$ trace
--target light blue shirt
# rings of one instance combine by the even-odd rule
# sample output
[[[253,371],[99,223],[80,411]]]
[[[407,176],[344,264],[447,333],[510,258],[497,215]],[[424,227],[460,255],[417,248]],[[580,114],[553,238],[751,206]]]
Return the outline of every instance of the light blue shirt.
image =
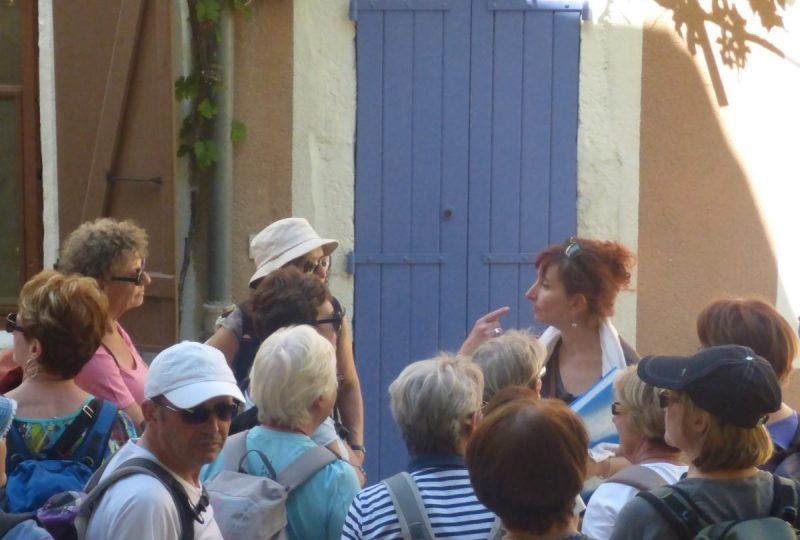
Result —
[[[297,540],[313,538],[339,539],[347,512],[351,502],[359,489],[358,479],[351,465],[338,459],[326,466],[291,493],[287,501],[288,533],[290,538]],[[256,426],[248,431],[246,445],[248,450],[257,449],[266,455],[277,473],[282,470],[309,448],[314,448],[317,444],[304,434],[278,431],[261,426]],[[262,476],[267,476],[267,472],[260,459],[255,453],[249,453],[247,460],[247,471]],[[204,483],[222,469],[223,450],[214,462],[204,467],[201,473],[201,478]]]

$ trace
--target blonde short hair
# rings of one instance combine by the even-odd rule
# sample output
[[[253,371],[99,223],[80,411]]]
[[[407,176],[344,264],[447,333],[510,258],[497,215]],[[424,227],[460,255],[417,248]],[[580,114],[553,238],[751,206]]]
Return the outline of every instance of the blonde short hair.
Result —
[[[701,471],[714,470],[739,470],[762,465],[768,461],[773,451],[773,444],[765,426],[761,425],[751,428],[740,427],[724,421],[707,411],[696,405],[686,393],[669,390],[673,397],[680,400],[681,408],[680,427],[686,437],[690,432],[695,414],[706,413],[709,418],[708,429],[693,442],[698,450],[691,462]]]
[[[545,363],[546,349],[531,332],[511,330],[499,336],[486,341],[473,352],[472,359],[482,370],[484,377],[484,385],[483,400],[488,403],[496,392],[508,386],[532,386],[538,381]]]
[[[457,452],[465,424],[472,414],[480,411],[483,391],[483,376],[478,366],[465,357],[442,354],[434,358],[415,362],[407,366],[391,384],[389,388],[392,415],[399,426],[410,455],[433,454],[448,454]]]
[[[660,443],[664,443],[665,423],[665,411],[660,407],[658,395],[660,390],[642,381],[637,374],[637,366],[633,365],[626,368],[617,378],[614,382],[614,392],[617,400],[625,406],[630,412],[630,417],[631,426],[647,438]]]
[[[335,396],[337,386],[335,351],[331,343],[307,324],[277,330],[263,342],[256,354],[250,374],[250,397],[258,408],[259,420],[264,423],[275,424],[289,428],[299,428],[311,420],[310,410],[315,400],[321,396]]]

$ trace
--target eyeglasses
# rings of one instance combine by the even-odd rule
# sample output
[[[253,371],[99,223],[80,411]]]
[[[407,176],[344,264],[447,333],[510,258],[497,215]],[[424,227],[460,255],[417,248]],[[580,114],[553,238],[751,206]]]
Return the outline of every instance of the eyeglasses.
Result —
[[[18,317],[17,313],[9,313],[6,318],[5,330],[10,334],[16,331],[23,332],[24,334],[24,328],[17,323],[17,317]]]
[[[326,271],[330,268],[331,260],[331,255],[326,255],[315,261],[304,260],[302,263],[302,268],[303,272],[309,274],[316,273],[317,269],[321,268]]]
[[[611,413],[613,416],[617,416],[625,412],[628,412],[628,407],[623,404],[619,402],[613,402],[611,405]]]
[[[116,281],[132,283],[136,285],[140,285],[144,277],[145,273],[145,259],[142,259],[142,263],[141,268],[138,269],[135,276],[111,276],[111,281]]]
[[[671,403],[676,402],[676,397],[673,393],[668,390],[663,390],[658,394],[659,406],[662,408],[666,408]]]
[[[340,331],[342,324],[342,313],[334,313],[331,317],[324,319],[319,319],[308,323],[312,326],[318,326],[324,324],[331,324],[333,327],[335,332],[337,333]]]
[[[239,405],[235,403],[231,404],[227,403],[219,403],[210,408],[206,407],[198,407],[183,409],[178,408],[164,400],[153,400],[156,404],[174,412],[179,413],[183,421],[188,424],[198,425],[206,423],[210,418],[213,413],[220,422],[230,422],[235,415],[239,413]]]

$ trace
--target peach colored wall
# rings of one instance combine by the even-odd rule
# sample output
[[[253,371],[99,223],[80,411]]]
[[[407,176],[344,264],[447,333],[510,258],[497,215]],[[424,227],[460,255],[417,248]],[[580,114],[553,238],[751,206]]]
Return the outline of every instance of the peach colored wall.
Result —
[[[235,50],[234,115],[247,125],[247,138],[234,146],[234,194],[232,214],[233,299],[238,300],[246,298],[248,281],[255,267],[249,257],[249,235],[254,234],[273,221],[292,215],[291,179],[292,175],[293,45],[293,2],[289,0],[272,0],[251,3],[255,20],[247,21],[237,16],[235,24]]]
[[[797,62],[774,53],[798,57],[798,6],[777,11],[786,18],[784,27],[767,32],[745,2],[733,2],[745,18],[747,33],[760,36],[766,46],[750,41],[748,54],[732,57],[740,63],[736,69],[724,65],[718,40],[719,31],[712,21],[702,24],[691,19],[687,22],[708,35],[698,43],[695,57],[690,54],[686,42],[675,32],[671,11],[656,6],[651,24],[646,24],[643,38],[640,149],[639,268],[637,332],[639,352],[688,352],[697,346],[694,324],[697,313],[709,301],[717,296],[756,295],[776,303],[794,327],[800,304],[800,260],[796,253],[796,202],[799,194],[796,157],[800,111],[796,96],[800,75]]]

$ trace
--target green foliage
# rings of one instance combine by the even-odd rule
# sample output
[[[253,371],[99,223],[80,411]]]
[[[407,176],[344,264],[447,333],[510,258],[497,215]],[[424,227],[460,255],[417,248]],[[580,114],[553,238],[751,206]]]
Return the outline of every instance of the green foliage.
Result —
[[[242,141],[247,135],[247,130],[245,124],[237,119],[234,119],[231,123],[230,140],[235,143]]]
[[[216,48],[221,41],[220,24],[222,9],[231,9],[247,20],[252,20],[253,12],[249,6],[250,0],[186,0],[189,8],[189,23],[191,30],[191,50],[194,69],[192,73],[176,78],[174,88],[175,98],[178,102],[189,101],[189,112],[183,120],[179,133],[177,156],[189,158],[190,182],[195,185],[207,177],[204,173],[219,160],[219,150],[216,143],[212,140],[213,127],[218,115],[217,99],[225,83],[219,76],[220,71],[216,56]],[[230,138],[235,143],[246,138],[246,127],[240,120],[231,121]]]

